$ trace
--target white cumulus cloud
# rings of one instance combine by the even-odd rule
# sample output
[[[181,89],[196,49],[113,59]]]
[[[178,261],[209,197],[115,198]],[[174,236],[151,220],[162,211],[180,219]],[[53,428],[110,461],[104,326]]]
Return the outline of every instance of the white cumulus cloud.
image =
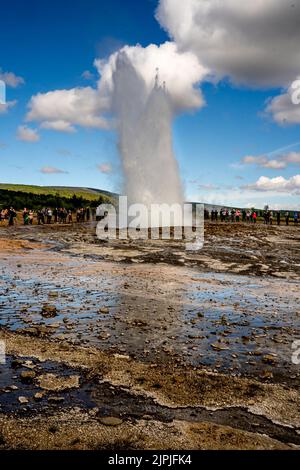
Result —
[[[287,91],[277,96],[269,101],[266,107],[266,113],[270,114],[273,120],[280,125],[283,126],[287,125],[300,124],[300,102],[297,104],[295,100],[295,90],[290,86]]]
[[[46,174],[66,174],[69,173],[61,169],[55,167],[49,166],[45,166],[40,169],[40,171],[41,173]]]
[[[8,86],[13,87],[11,88],[16,88],[20,85],[25,83],[24,79],[21,77],[16,75],[12,72],[4,72],[0,67],[0,80],[1,80]]]
[[[33,129],[26,126],[19,126],[17,130],[17,136],[18,140],[21,140],[27,142],[35,142],[39,141],[40,138],[38,133],[36,129]]]
[[[271,158],[267,155],[255,156],[246,156],[241,160],[240,164],[250,165],[254,164],[258,166],[263,168],[274,169],[283,169],[288,167],[288,165],[300,165],[300,152],[290,152],[285,154],[279,154],[277,158]]]
[[[300,194],[300,173],[287,179],[281,176],[276,177],[272,178],[269,178],[265,176],[261,176],[254,184],[246,185],[242,188],[259,191],[271,191],[287,193],[296,194]]]
[[[104,128],[107,126],[106,120],[100,115],[103,108],[103,101],[99,95],[98,91],[90,87],[84,87],[82,88],[75,88],[67,90],[60,90],[50,91],[44,94],[40,93],[32,97],[29,103],[29,111],[26,117],[26,121],[35,121],[40,122],[42,127],[55,130],[67,132],[71,132],[75,130],[74,125],[78,125],[83,127]]]
[[[261,86],[286,86],[298,76],[300,71],[300,0],[287,1],[279,0],[254,0],[248,1],[232,0],[161,0],[156,15],[158,20],[178,46],[179,50],[193,52],[204,66],[208,67],[216,77],[229,77],[233,82]]]

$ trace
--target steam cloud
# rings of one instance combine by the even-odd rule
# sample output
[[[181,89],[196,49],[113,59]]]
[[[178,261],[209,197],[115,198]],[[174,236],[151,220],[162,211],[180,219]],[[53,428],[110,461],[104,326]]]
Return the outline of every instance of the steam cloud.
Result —
[[[124,193],[128,196],[128,203],[142,203],[148,206],[153,203],[182,204],[183,196],[178,170],[178,166],[173,153],[172,144],[172,132],[171,128],[173,113],[173,109],[170,97],[164,86],[160,86],[157,77],[155,82],[153,73],[152,84],[152,90],[148,94],[145,82],[137,72],[130,61],[124,50],[116,59],[116,67],[112,77],[114,91],[112,103],[112,108],[117,118],[117,126],[119,134],[119,146],[122,162],[124,177]]]

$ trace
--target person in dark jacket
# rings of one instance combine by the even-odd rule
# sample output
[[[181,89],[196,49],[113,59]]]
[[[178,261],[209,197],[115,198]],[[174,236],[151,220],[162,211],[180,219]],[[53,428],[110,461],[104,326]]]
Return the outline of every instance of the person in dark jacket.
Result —
[[[277,225],[279,226],[281,223],[281,214],[279,210],[277,213]]]
[[[10,207],[10,208],[8,212],[8,218],[9,226],[13,226],[14,225],[14,221],[17,215],[16,212],[13,207]]]

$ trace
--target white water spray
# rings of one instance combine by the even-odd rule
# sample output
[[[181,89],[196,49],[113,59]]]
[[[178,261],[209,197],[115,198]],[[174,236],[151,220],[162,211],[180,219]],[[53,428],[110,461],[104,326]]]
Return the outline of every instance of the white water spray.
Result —
[[[170,99],[164,83],[160,86],[158,71],[151,92],[147,92],[144,81],[137,73],[125,54],[119,54],[113,76],[114,89],[113,110],[118,119],[119,147],[122,160],[122,165],[124,177],[124,185],[123,192],[127,195],[129,204],[140,203],[148,207],[152,204],[182,204],[184,200],[177,162],[175,158],[172,146],[172,125],[173,111]]]

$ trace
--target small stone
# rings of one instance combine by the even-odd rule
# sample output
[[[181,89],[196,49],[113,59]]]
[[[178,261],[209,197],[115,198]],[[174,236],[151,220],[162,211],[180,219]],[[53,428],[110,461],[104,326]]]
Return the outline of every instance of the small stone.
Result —
[[[218,351],[229,350],[229,347],[219,344],[211,344],[211,346],[214,350]]]
[[[128,355],[124,355],[116,353],[114,354],[114,358],[124,360],[129,360],[130,358],[130,356]]]
[[[36,364],[35,364],[30,360],[28,360],[23,363],[23,367],[30,369],[32,369],[36,368]]]
[[[109,309],[106,307],[102,307],[99,309],[99,313],[106,314],[110,313],[109,312]]]
[[[122,424],[123,422],[120,418],[112,417],[101,417],[99,420],[101,424],[108,426],[117,426]]]
[[[16,390],[18,390],[18,387],[15,385],[10,385],[8,388],[13,391]]]
[[[147,420],[149,421],[153,419],[152,416],[146,414],[142,416],[142,419]]]
[[[108,333],[103,332],[101,333],[100,333],[98,337],[99,337],[99,339],[103,340],[107,340],[111,335]]]
[[[55,306],[46,304],[42,307],[41,315],[46,318],[52,318],[56,316],[57,314],[57,310]]]
[[[273,373],[270,371],[265,370],[265,371],[262,372],[260,376],[260,378],[264,380],[271,379],[273,378]]]
[[[29,401],[26,397],[22,396],[20,396],[19,395],[18,400],[21,404],[27,404]]]
[[[38,392],[34,394],[34,399],[37,401],[39,401],[43,399],[44,394],[40,392]]]
[[[50,291],[48,294],[48,297],[55,298],[59,297],[58,296],[58,292],[54,291]]]

